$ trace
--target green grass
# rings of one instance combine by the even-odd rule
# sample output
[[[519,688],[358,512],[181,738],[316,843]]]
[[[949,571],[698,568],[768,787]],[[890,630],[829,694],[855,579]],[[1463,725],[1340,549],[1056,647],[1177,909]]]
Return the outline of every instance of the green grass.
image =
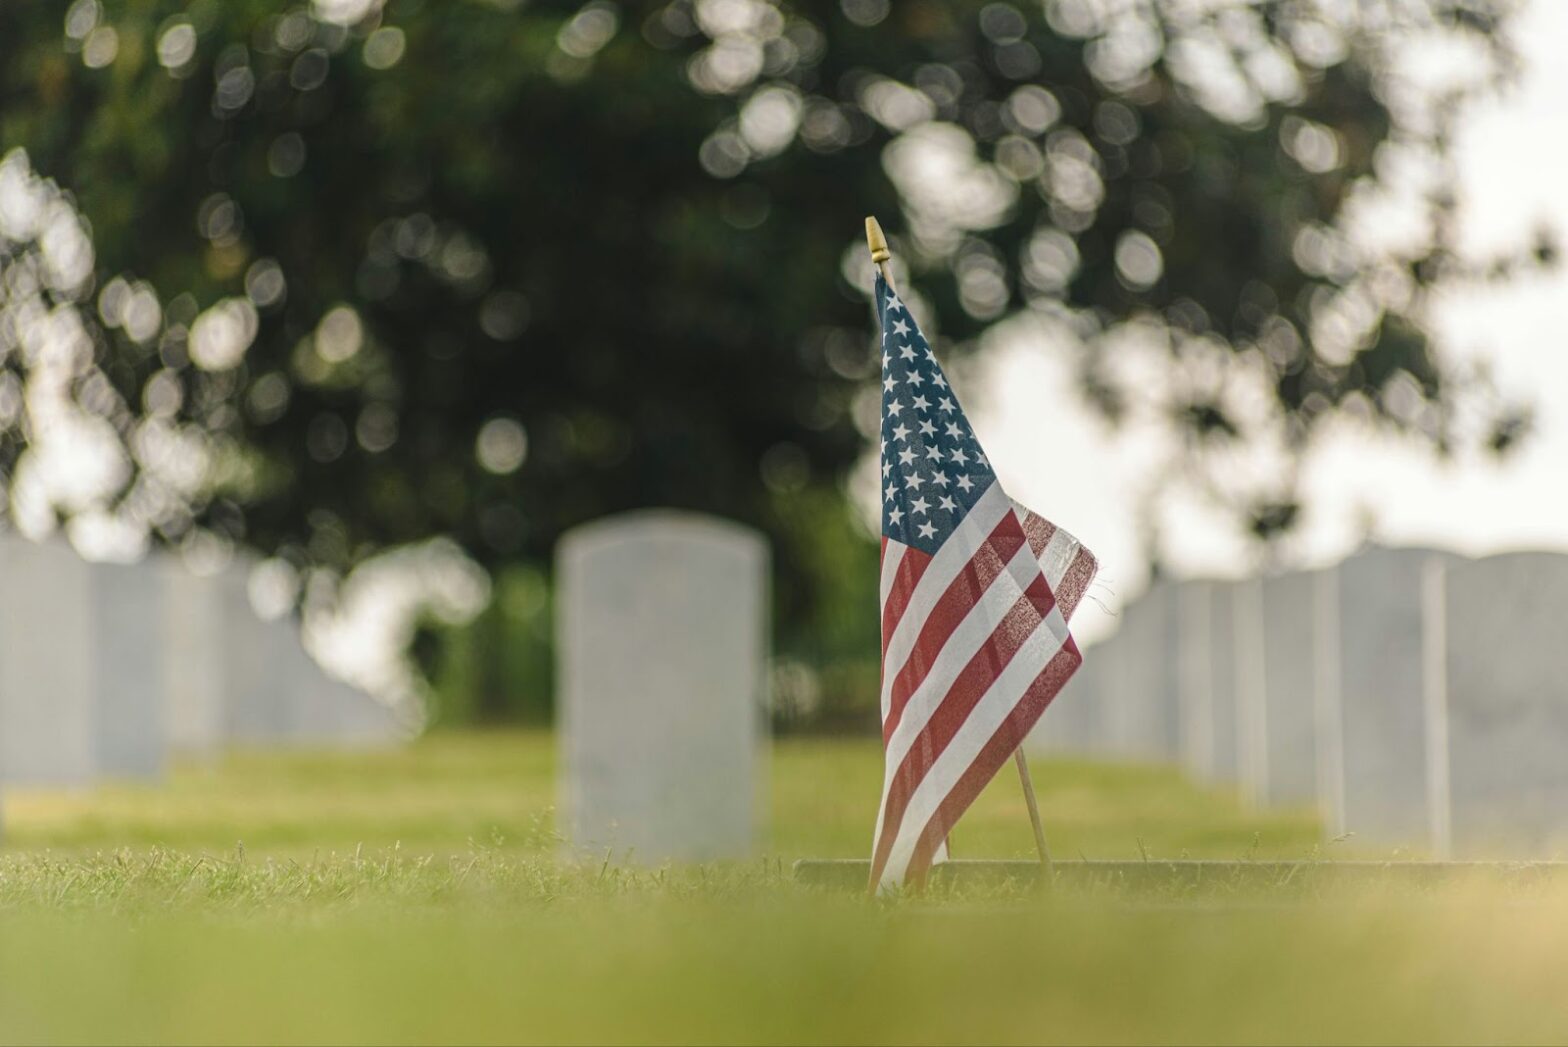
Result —
[[[4,798],[6,842],[11,850],[70,852],[154,846],[226,855],[241,843],[252,854],[292,858],[400,846],[409,853],[448,855],[477,844],[511,853],[553,856],[560,850],[554,823],[556,772],[553,740],[543,732],[437,733],[403,750],[362,754],[240,754],[211,767],[184,767],[159,786],[110,786],[86,792],[18,792]],[[1162,856],[1303,856],[1314,852],[1318,827],[1307,813],[1247,814],[1231,795],[1196,789],[1172,769],[1033,761],[1032,772],[1053,846],[1064,856],[1115,857]],[[778,857],[863,857],[868,852],[883,769],[875,739],[799,739],[776,744],[767,762],[765,853]],[[955,852],[966,857],[1029,857],[1035,852],[1017,776],[1008,765],[955,832]]]
[[[214,768],[182,770],[166,787],[9,795],[6,849],[0,852],[0,1042],[1043,1042],[1560,1041],[1568,1035],[1559,986],[1568,962],[1568,895],[1548,885],[1521,890],[1479,878],[1433,891],[1374,884],[1355,890],[1170,894],[958,887],[894,901],[799,888],[787,874],[793,857],[863,855],[878,787],[876,742],[789,741],[776,747],[770,765],[770,839],[753,862],[639,871],[596,860],[563,863],[552,816],[554,770],[549,739],[538,734],[438,735],[397,753],[351,756],[241,756]],[[1092,857],[1313,855],[1317,829],[1305,815],[1248,815],[1228,796],[1195,790],[1169,771],[1044,762],[1032,768],[1058,852]],[[1032,843],[1010,769],[960,826],[956,845],[963,856],[1028,856]]]

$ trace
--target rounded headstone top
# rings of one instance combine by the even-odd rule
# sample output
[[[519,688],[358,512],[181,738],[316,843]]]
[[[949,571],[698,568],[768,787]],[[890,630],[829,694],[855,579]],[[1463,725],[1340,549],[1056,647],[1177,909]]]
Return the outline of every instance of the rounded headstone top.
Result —
[[[1473,599],[1482,591],[1489,595],[1478,608],[1513,616],[1523,613],[1521,601],[1528,603],[1545,598],[1560,607],[1562,600],[1568,600],[1568,555],[1556,552],[1511,551],[1451,566],[1448,572],[1450,597],[1463,600]],[[1512,603],[1511,607],[1494,606],[1500,598]]]
[[[1468,561],[1468,557],[1452,550],[1419,545],[1397,546],[1369,543],[1349,553],[1340,563],[1344,565],[1373,560],[1387,562],[1424,561],[1431,558],[1437,558],[1445,563],[1456,564]]]
[[[1510,568],[1517,567],[1523,569],[1545,568],[1549,570],[1568,564],[1568,553],[1555,550],[1512,550],[1466,561],[1463,566],[1477,568]]]
[[[767,555],[767,539],[759,532],[735,521],[687,510],[657,508],[630,511],[598,519],[575,528],[563,535],[557,548],[558,558],[569,559],[591,556],[598,552],[629,545],[665,546],[694,544],[743,556]]]

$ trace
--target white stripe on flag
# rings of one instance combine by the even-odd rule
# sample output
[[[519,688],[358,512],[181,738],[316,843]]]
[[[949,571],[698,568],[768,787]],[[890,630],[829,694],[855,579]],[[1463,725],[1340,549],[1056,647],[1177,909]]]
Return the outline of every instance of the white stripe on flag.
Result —
[[[898,672],[905,663],[932,608],[1011,508],[1011,503],[1001,491],[1000,486],[993,482],[928,564],[891,636],[885,645],[880,704],[884,723],[890,710],[892,687]]]
[[[1054,533],[1039,557],[1040,567],[1054,596],[1073,561],[1079,549],[1079,543],[1065,530],[1058,528]]]
[[[881,566],[879,607],[885,607],[901,562],[908,547],[901,542],[890,539],[885,544]]]
[[[882,887],[901,883],[916,845],[935,813],[1003,722],[1011,716],[1023,696],[1065,644],[1069,629],[1054,606],[970,713],[946,749],[940,755],[910,798],[880,881]]]
[[[887,802],[896,769],[901,766],[914,740],[918,738],[966,665],[994,634],[998,622],[1014,606],[1038,571],[1032,552],[1024,542],[1004,570],[1000,572],[979,600],[972,606],[944,645],[922,683],[911,693],[894,733],[885,746],[884,788],[879,806],[874,841],[881,839]]]
[[[924,729],[960,674],[976,654],[995,634],[998,625],[1023,596],[1027,586],[1040,575],[1030,548],[1024,542],[1004,570],[1000,572],[948,639],[919,687],[911,694],[892,737],[886,743],[886,766],[892,770],[901,766],[910,746]]]

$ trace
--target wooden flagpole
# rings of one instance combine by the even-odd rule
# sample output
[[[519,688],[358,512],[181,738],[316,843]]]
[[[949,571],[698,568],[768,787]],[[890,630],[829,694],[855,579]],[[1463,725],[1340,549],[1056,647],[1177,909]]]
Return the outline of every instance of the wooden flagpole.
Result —
[[[1054,870],[1053,864],[1038,808],[1037,799],[1021,745],[1013,754],[1026,803],[1040,860],[1049,878]],[[890,289],[896,293],[889,265],[891,255],[886,238],[876,218],[869,215],[865,220],[866,237],[872,260]]]
[[[1014,750],[1014,759],[1019,775],[1031,823],[1039,857],[1049,879],[1054,875],[1054,867],[1038,807],[1037,800],[1024,752],[1021,746]]]

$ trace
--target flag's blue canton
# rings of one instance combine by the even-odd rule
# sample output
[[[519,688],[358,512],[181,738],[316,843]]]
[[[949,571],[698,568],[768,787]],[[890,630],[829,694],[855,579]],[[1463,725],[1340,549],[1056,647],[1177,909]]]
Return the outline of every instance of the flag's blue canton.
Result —
[[[882,428],[881,433],[882,533],[887,537],[933,554],[996,478],[928,345],[908,311],[879,275],[876,282],[877,307],[882,333]]]

